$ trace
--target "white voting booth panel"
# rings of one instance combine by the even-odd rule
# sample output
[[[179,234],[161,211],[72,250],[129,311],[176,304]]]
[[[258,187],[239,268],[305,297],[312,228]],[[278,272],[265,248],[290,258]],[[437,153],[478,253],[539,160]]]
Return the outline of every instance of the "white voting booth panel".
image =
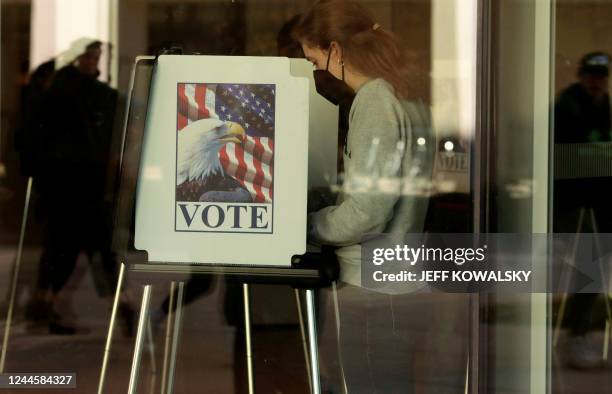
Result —
[[[306,60],[281,58],[166,55],[158,58],[152,81],[136,196],[135,248],[147,251],[149,262],[200,263],[231,265],[289,266],[293,255],[304,253],[306,248],[306,199],[308,186],[321,186],[335,179],[337,136],[337,109],[315,93],[312,81],[312,68]],[[309,126],[311,151],[309,167]]]
[[[303,59],[290,59],[292,74],[306,77],[310,80],[309,89],[309,129],[308,162],[308,188],[328,187],[336,184],[337,176],[338,134],[338,107],[332,104],[317,93],[313,77],[313,66],[310,62]]]

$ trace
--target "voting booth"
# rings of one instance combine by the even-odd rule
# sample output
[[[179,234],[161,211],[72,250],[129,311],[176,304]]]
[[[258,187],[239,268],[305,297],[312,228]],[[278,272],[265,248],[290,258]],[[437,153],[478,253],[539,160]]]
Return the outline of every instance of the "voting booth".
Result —
[[[316,93],[312,76],[312,65],[304,59],[256,57],[197,56],[168,54],[157,57],[137,57],[133,70],[121,148],[119,192],[116,207],[113,248],[122,263],[100,379],[100,391],[103,387],[120,289],[126,273],[165,276],[176,274],[223,274],[243,283],[249,390],[254,389],[250,343],[249,283],[278,283],[306,289],[306,301],[309,353],[307,358],[312,392],[320,392],[313,288],[330,284],[337,275],[337,267],[317,254],[306,253],[307,194],[310,187],[328,186],[335,181],[336,170],[338,109]],[[151,284],[144,286],[128,392],[136,392],[140,362],[147,333]],[[164,364],[170,365],[162,380],[168,393],[172,391],[184,283],[179,282],[177,308],[174,317],[172,343],[167,343]]]

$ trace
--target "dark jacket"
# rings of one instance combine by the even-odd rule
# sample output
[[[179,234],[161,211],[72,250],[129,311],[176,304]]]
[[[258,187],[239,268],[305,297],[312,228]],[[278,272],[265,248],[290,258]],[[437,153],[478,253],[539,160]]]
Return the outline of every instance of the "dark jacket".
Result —
[[[43,194],[68,196],[73,198],[101,199],[104,195],[118,92],[95,78],[83,75],[74,66],[70,65],[59,70],[44,97],[41,131],[42,150],[40,160],[41,169],[39,177],[39,185]]]
[[[560,93],[556,102],[555,109],[555,143],[575,143],[598,142],[606,142],[611,140],[610,132],[611,128],[610,97],[606,94],[601,102],[596,102],[585,90],[579,83],[575,83]]]

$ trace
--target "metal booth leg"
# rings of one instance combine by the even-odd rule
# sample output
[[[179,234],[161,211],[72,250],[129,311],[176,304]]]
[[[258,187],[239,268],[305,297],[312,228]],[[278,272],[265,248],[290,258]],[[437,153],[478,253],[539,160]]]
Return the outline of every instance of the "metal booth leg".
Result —
[[[16,291],[22,256],[25,234],[25,230],[27,222],[31,192],[32,188],[33,178],[29,176],[28,180],[25,199],[23,216],[21,225],[20,234],[17,252],[10,288],[10,297],[2,347],[2,351],[0,357],[0,373],[5,372],[5,364],[12,320],[13,313],[16,296]]]
[[[179,337],[181,329],[183,314],[184,286],[185,282],[179,282],[178,287],[178,291],[176,303],[176,310],[174,318],[174,323],[172,340],[171,357],[169,368],[166,394],[171,394],[173,393],[176,365],[176,361],[178,349]]]
[[[157,366],[155,358],[155,352],[154,337],[151,320],[149,315],[147,322],[147,331],[149,355],[150,359],[151,371],[151,376],[150,380],[149,391],[151,394],[155,392],[155,388],[157,375]]]
[[[338,293],[337,286],[337,282],[332,282],[332,288],[335,317],[337,341],[337,353],[342,381],[343,387],[343,393],[347,394],[348,393],[342,355],[341,348],[341,330],[340,311]]]
[[[312,377],[311,372],[309,355],[308,348],[308,344],[306,336],[306,331],[303,316],[301,299],[299,289],[295,288],[294,290],[296,299],[297,310],[298,314],[300,330],[302,341],[303,351],[305,359],[306,371],[307,369],[308,382],[310,390],[311,394],[313,390],[312,385]]]
[[[312,371],[312,384],[313,394],[321,394],[318,348],[318,345],[316,327],[315,304],[314,295],[314,290],[308,288],[306,291],[307,319],[310,351],[310,363]]]
[[[128,393],[133,394],[137,393],[138,380],[141,360],[142,352],[145,336],[145,331],[148,320],[152,285],[145,285],[143,293],[140,313],[134,350],[129,382]]]
[[[246,350],[247,371],[248,385],[248,393],[253,394],[254,392],[254,383],[253,370],[252,349],[251,325],[250,310],[250,302],[249,285],[244,282],[243,287],[244,315]]]
[[[603,347],[603,352],[602,357],[605,363],[608,361],[609,350],[610,336],[611,331],[612,333],[611,321],[612,320],[608,319],[605,324],[604,340]]]
[[[162,382],[161,380],[162,393],[167,384],[167,373],[169,360],[170,344],[172,329],[173,310],[175,301],[174,298],[174,294],[176,286],[176,282],[172,281],[170,286],[169,295],[169,307],[166,324],[166,331],[164,345],[164,353],[162,371]]]
[[[100,375],[98,390],[98,394],[102,394],[104,391],[105,378],[112,341],[119,301],[125,270],[125,265],[122,261],[120,268],[111,314],[107,336],[104,352],[102,365]]]
[[[470,358],[469,353],[468,356],[466,358],[466,367],[464,383],[464,394],[469,394],[469,390],[470,388],[469,384],[470,376],[469,372],[470,368]]]
[[[604,295],[604,301],[606,309],[606,320],[604,338],[602,350],[602,357],[603,361],[607,361],[608,357],[609,339],[609,326],[612,319],[612,307],[609,296],[610,292],[609,285],[609,281],[605,279],[607,273],[601,260],[598,260],[598,266],[602,284],[602,288]],[[603,252],[598,238],[599,232],[594,210],[591,207],[590,212],[590,218],[593,231],[595,234],[595,240],[597,252],[601,255]]]
[[[561,272],[561,278],[560,282],[563,287],[561,290],[562,292],[562,297],[554,330],[553,331],[552,347],[556,347],[559,341],[562,323],[564,319],[568,298],[568,294],[571,278],[571,274],[568,272]],[[567,257],[574,261],[577,251],[580,235],[584,220],[585,212],[585,208],[580,208],[579,215],[574,243],[572,246],[572,250],[571,255]]]

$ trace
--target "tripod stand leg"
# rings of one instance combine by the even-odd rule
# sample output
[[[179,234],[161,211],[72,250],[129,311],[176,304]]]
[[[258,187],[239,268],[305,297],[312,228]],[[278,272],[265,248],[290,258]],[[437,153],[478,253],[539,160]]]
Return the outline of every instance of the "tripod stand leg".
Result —
[[[342,381],[344,393],[347,394],[348,390],[343,363],[341,348],[341,333],[340,329],[341,325],[340,318],[339,301],[337,287],[337,282],[333,282],[332,287],[334,306],[335,317],[337,340],[337,353]]]
[[[14,306],[16,299],[16,292],[18,279],[22,257],[23,247],[25,235],[25,227],[26,227],[32,188],[33,178],[29,176],[27,184],[23,215],[16,257],[10,288],[10,295],[9,306],[6,320],[5,329],[2,347],[2,352],[0,356],[0,373],[5,372],[5,365],[8,343],[12,321]]]
[[[172,394],[173,392],[175,375],[179,338],[183,316],[184,282],[179,282],[176,304],[172,341],[171,357],[168,375],[168,381],[166,394]]]
[[[254,384],[253,367],[252,348],[251,325],[250,306],[250,302],[249,285],[245,283],[243,285],[244,315],[246,347],[247,374],[248,382],[248,393],[253,394],[254,392]]]
[[[162,389],[162,393],[166,386],[167,380],[167,372],[169,359],[170,343],[172,329],[172,325],[174,302],[174,294],[176,286],[176,282],[172,281],[170,287],[169,302],[169,306],[167,319],[166,324],[166,332],[165,336],[164,353],[162,372],[162,381],[161,385]]]
[[[466,359],[466,367],[464,385],[464,394],[469,394],[469,382],[470,376],[469,372],[470,368],[470,358],[469,353]]]
[[[556,347],[559,339],[561,328],[565,313],[568,297],[567,293],[569,289],[571,277],[569,272],[562,272],[561,277],[562,278],[560,282],[563,283],[562,296],[561,304],[558,313],[553,334],[553,347]],[[585,212],[585,208],[581,207],[579,211],[579,216],[577,225],[576,234],[572,248],[571,256],[566,256],[571,258],[571,261],[574,261],[577,251],[578,244],[581,230],[583,225]]]
[[[608,356],[609,336],[609,326],[612,319],[612,307],[610,303],[610,293],[609,282],[605,280],[606,273],[601,259],[598,259],[598,263],[599,273],[601,278],[604,295],[604,301],[606,309],[606,315],[607,315],[602,353],[602,357],[604,361],[607,361]],[[594,211],[591,207],[590,211],[590,215],[593,231],[595,235],[596,248],[600,256],[604,254],[599,242],[599,238],[597,236],[599,233]]]
[[[98,394],[102,394],[104,391],[105,378],[111,347],[116,318],[120,296],[125,270],[125,266],[123,262],[120,265],[120,269],[111,314],[107,336],[104,352],[98,388]]]
[[[603,353],[602,357],[604,361],[608,360],[610,337],[611,331],[612,333],[611,320],[607,318],[605,325],[604,340],[603,349]]]
[[[155,357],[155,350],[153,334],[152,326],[150,317],[147,322],[147,332],[149,353],[151,368],[151,379],[149,387],[149,392],[152,393],[155,391],[155,385],[157,374],[157,369]]]
[[[138,382],[140,365],[145,335],[145,330],[148,319],[151,294],[152,285],[146,285],[144,288],[139,319],[131,369],[128,391],[129,394],[135,394],[137,391]]]
[[[307,339],[306,337],[304,321],[302,311],[300,294],[299,293],[299,289],[295,288],[294,291],[295,293],[297,309],[299,321],[301,338],[302,338],[303,354],[304,352],[305,362],[307,371],[308,381],[311,394],[313,389],[312,384],[312,379],[309,356],[308,351]]]
[[[315,301],[314,298],[314,290],[310,289],[306,289],[307,319],[309,338],[311,364],[312,372],[312,382],[313,394],[321,394],[320,378],[317,335],[316,328]]]

